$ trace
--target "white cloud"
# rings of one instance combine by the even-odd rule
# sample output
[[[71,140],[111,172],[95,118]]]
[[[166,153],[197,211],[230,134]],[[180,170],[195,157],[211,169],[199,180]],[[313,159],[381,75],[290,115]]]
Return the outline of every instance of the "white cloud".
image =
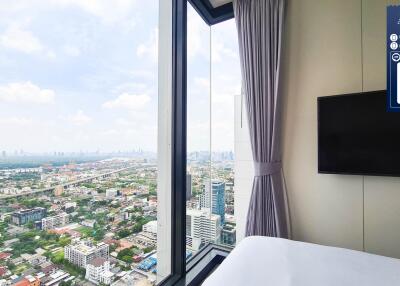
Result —
[[[55,94],[54,90],[48,89],[43,89],[29,81],[25,82],[17,82],[11,83],[4,85],[0,85],[0,102],[17,103],[25,103],[48,104],[54,102]]]
[[[210,30],[209,26],[205,23],[195,10],[188,5],[188,17],[187,30],[188,28],[187,35],[187,47],[188,59],[191,60],[196,57],[200,56],[208,60],[210,56],[209,53],[209,40]]]
[[[115,120],[115,122],[117,125],[124,126],[135,125],[136,122],[133,122],[124,118],[119,118]]]
[[[67,118],[70,122],[78,126],[86,125],[92,121],[92,118],[86,115],[82,110],[78,110],[75,114],[69,115]]]
[[[31,125],[33,121],[32,120],[31,118],[20,117],[16,117],[14,116],[12,117],[0,118],[0,125],[4,125],[12,127],[15,126],[27,126]]]
[[[134,93],[138,92],[139,93],[145,92],[145,91],[149,90],[149,88],[145,83],[141,82],[126,82],[118,85],[112,89],[112,93],[115,94],[120,94],[124,92]]]
[[[15,22],[10,25],[4,32],[0,37],[0,45],[8,49],[16,50],[16,51],[28,54],[37,54],[42,55],[50,59],[54,59],[56,56],[55,52],[43,45],[43,43],[33,34],[34,33],[25,27],[30,21],[29,19],[19,23]]]
[[[105,108],[123,108],[135,110],[139,110],[146,106],[149,101],[150,103],[150,98],[147,94],[143,94],[137,95],[133,94],[123,93],[115,99],[110,101],[105,102],[102,106]]]
[[[195,77],[194,80],[195,85],[197,85],[199,87],[208,91],[208,90],[210,86],[210,82],[209,78],[199,77]]]
[[[146,57],[148,57],[151,61],[156,63],[158,59],[158,28],[155,28],[151,33],[150,37],[148,41],[137,46],[137,56],[141,58]]]
[[[34,36],[32,32],[15,25],[14,25],[7,28],[3,35],[1,35],[0,40],[1,44],[5,47],[10,49],[14,49],[21,52],[29,54],[34,53],[41,52],[45,49],[42,44],[38,38]]]
[[[134,27],[135,23],[132,19],[129,19],[133,9],[135,8],[136,1],[132,0],[115,0],[111,1],[107,0],[50,0],[51,3],[55,5],[70,6],[74,6],[79,8],[90,14],[91,14],[101,19],[104,23],[109,24],[119,23],[124,22],[125,26],[127,25],[131,28]]]
[[[230,60],[234,60],[238,61],[239,57],[237,53],[228,47],[216,37],[213,37],[214,43],[213,41],[212,48],[212,61],[214,62],[218,62]]]
[[[70,45],[65,45],[63,49],[65,54],[72,57],[76,57],[80,55],[81,53],[80,49],[78,47]]]

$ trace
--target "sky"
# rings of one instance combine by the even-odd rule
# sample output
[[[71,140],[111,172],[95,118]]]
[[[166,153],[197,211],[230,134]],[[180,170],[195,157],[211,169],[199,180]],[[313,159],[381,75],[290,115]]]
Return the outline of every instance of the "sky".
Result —
[[[138,150],[157,151],[158,11],[158,0],[139,1],[131,0],[26,0],[0,1],[0,149],[9,152],[20,150],[33,153],[58,152],[106,152]],[[233,95],[240,93],[240,73],[235,24],[232,20],[209,28],[189,5],[188,24],[188,151],[210,150],[219,151],[233,151]]]

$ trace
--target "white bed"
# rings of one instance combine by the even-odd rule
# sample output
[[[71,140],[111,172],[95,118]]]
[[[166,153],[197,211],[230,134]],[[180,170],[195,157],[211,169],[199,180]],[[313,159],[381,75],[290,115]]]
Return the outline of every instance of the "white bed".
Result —
[[[224,285],[235,286],[269,285],[274,286],[287,286],[291,285],[298,286],[371,286],[400,285],[400,260],[346,249],[318,245],[276,238],[260,237],[247,237],[240,243],[236,247],[217,269],[210,275],[202,285],[207,286],[220,286]]]

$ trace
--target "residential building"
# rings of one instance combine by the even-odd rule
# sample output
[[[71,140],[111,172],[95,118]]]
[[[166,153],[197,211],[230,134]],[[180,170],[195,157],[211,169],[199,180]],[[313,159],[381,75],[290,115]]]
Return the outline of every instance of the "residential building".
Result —
[[[89,220],[85,220],[80,223],[82,226],[90,227],[93,228],[95,226],[96,222],[95,220],[91,220],[87,219]]]
[[[64,187],[60,185],[58,186],[56,186],[54,190],[54,195],[57,196],[61,196],[64,192]]]
[[[118,194],[118,190],[116,189],[107,189],[106,192],[106,197],[107,199],[111,199],[115,198]]]
[[[68,202],[67,204],[66,202],[63,208],[64,209],[66,213],[72,213],[75,209],[77,207],[77,203],[75,202]]]
[[[7,240],[3,242],[4,246],[7,247],[8,247],[15,243],[19,241],[19,238],[12,238],[14,239]]]
[[[142,228],[143,232],[149,232],[147,233],[157,234],[157,221],[155,220],[153,221],[151,221],[145,224],[144,224]]]
[[[68,223],[69,219],[69,215],[66,213],[60,213],[60,214],[42,219],[42,230],[47,230],[52,229],[63,226]]]
[[[40,286],[41,282],[40,284],[40,279],[38,279],[38,278],[31,275],[29,275],[24,278],[26,279],[29,281],[29,285],[32,286]]]
[[[60,282],[65,281],[71,281],[73,276],[66,272],[61,270],[57,270],[57,271],[50,274],[42,279],[42,285],[47,286],[52,286],[59,285]]]
[[[14,286],[30,286],[30,284],[29,280],[25,278],[20,278],[22,279],[17,279],[13,281],[11,285]]]
[[[111,284],[113,275],[114,275],[110,270],[110,263],[107,259],[100,257],[98,257],[94,259],[87,263],[86,268],[86,274],[85,278],[90,281],[96,284],[100,284],[100,283],[108,285]]]
[[[11,285],[14,286],[40,286],[41,282],[38,278],[31,275],[29,275],[27,276],[18,278],[14,280],[13,281]]]
[[[144,232],[141,232],[134,237],[133,240],[136,244],[139,244],[146,247],[151,246],[151,247],[155,247],[157,243],[157,233],[146,232],[142,231]]]
[[[189,209],[188,208],[186,218],[186,243],[189,249],[198,250],[202,245],[211,242],[219,242],[221,234],[220,219],[219,215],[212,214],[209,210],[205,209],[201,210]]]
[[[109,246],[104,243],[100,243],[96,245],[92,242],[88,240],[80,240],[69,245],[64,247],[64,256],[67,260],[73,264],[83,268],[86,268],[87,263],[98,257],[108,259],[109,255]]]
[[[47,212],[45,208],[40,207],[36,207],[36,208],[22,210],[12,213],[11,219],[13,224],[19,225],[23,225],[29,222],[34,222],[40,220],[45,217]]]
[[[11,253],[5,252],[0,252],[0,261],[5,261],[9,260],[12,255]]]
[[[148,276],[142,271],[139,272],[135,270],[132,270],[127,273],[117,281],[113,283],[112,282],[112,286],[131,286],[136,285],[149,286],[154,285],[155,281],[150,277]]]
[[[46,262],[47,258],[45,256],[38,254],[31,254],[23,253],[25,254],[21,254],[21,258],[22,258],[26,261],[33,266],[39,265]]]

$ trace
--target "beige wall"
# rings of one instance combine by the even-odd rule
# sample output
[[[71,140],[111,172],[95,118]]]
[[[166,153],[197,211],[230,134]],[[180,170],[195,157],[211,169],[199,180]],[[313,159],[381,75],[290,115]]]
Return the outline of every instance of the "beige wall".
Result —
[[[365,177],[365,185],[364,189],[365,193],[365,245],[366,251],[389,256],[400,258],[400,178],[374,177]],[[389,4],[395,4],[399,5],[400,1],[387,1],[363,0],[363,20],[364,80],[364,86],[365,90],[369,90],[386,89],[386,61],[385,54],[386,48],[385,44],[386,24],[386,6]]]
[[[287,17],[286,44],[284,55],[284,86],[285,102],[283,139],[284,143],[283,162],[288,191],[294,239],[327,245],[337,246],[366,251],[400,258],[400,179],[392,178],[317,174],[317,97],[322,96],[362,91],[384,89],[386,84],[385,56],[386,6],[389,2],[377,0],[289,0]],[[236,212],[238,219],[238,235],[239,241],[243,236],[246,210],[250,196],[249,189],[252,174],[247,129],[239,126],[240,110],[240,100],[236,99],[235,153],[237,157],[236,168]],[[239,170],[247,165],[247,170]]]

